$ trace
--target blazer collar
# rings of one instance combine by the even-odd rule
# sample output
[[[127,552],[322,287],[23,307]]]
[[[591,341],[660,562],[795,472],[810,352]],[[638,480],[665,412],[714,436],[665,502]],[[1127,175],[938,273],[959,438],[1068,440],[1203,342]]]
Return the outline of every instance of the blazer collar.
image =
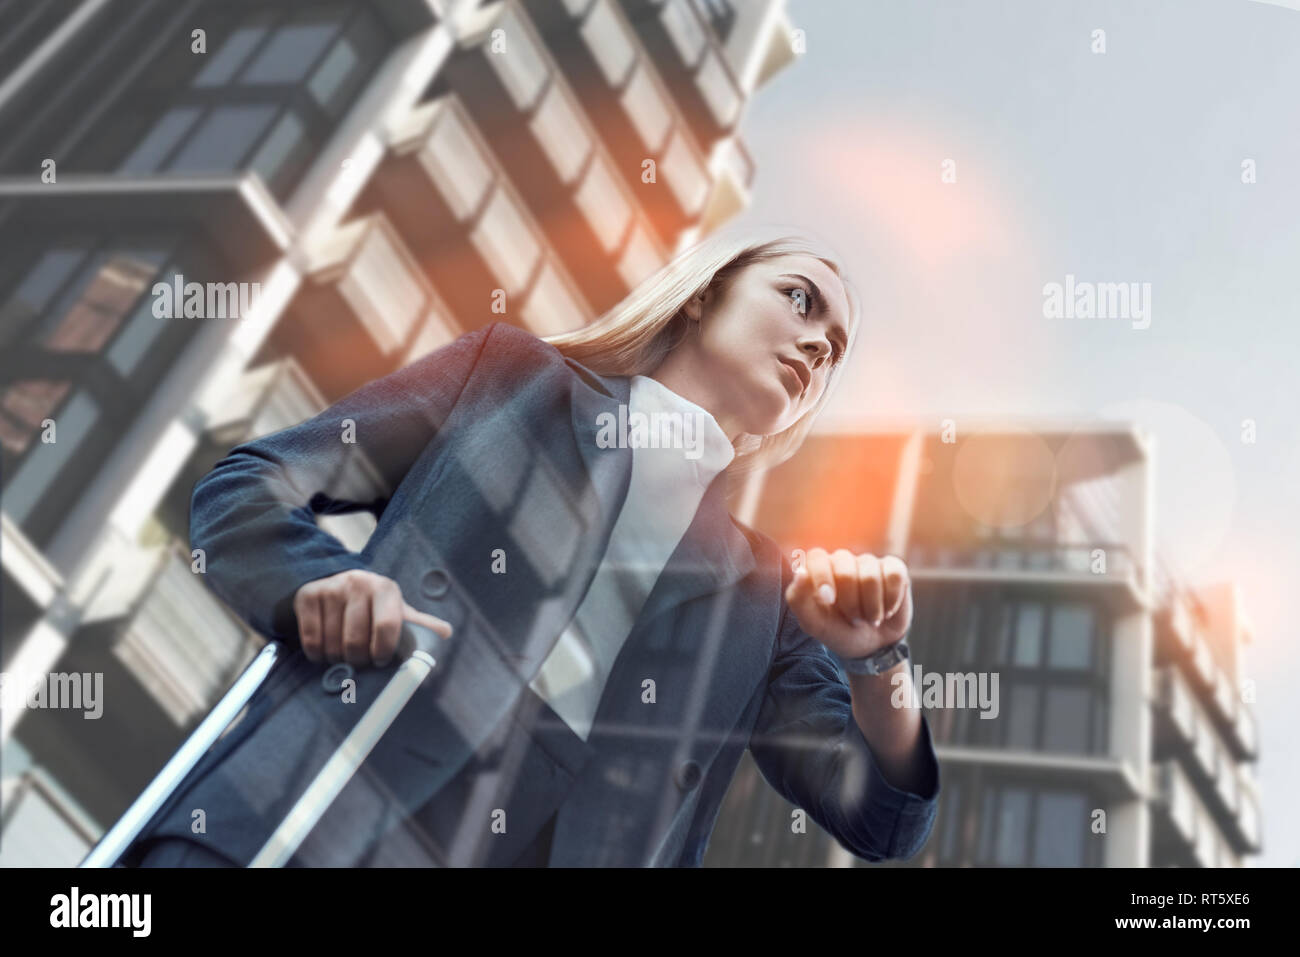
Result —
[[[726,506],[730,478],[724,469],[707,487],[694,517],[649,594],[637,620],[645,621],[682,602],[732,586],[751,572],[757,564],[748,540],[735,524]],[[575,360],[564,357],[573,372],[570,407],[575,440],[588,473],[607,512],[605,519],[611,527],[625,501],[630,480],[632,450],[628,448],[600,448],[596,442],[600,414],[609,413],[617,417],[620,404],[627,404],[630,396],[630,376],[598,374]]]

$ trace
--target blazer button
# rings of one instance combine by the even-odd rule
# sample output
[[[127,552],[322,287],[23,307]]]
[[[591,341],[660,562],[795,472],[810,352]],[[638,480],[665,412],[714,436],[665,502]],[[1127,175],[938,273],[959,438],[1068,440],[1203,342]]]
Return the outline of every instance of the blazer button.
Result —
[[[439,598],[446,594],[450,586],[450,578],[447,572],[440,568],[435,568],[426,572],[421,581],[421,590],[426,597],[433,598]]]
[[[338,694],[343,690],[344,682],[354,676],[354,670],[352,666],[346,663],[335,663],[325,672],[321,682],[323,692],[332,695]]]
[[[678,766],[675,773],[676,784],[683,790],[691,790],[699,784],[702,776],[702,772],[699,764],[693,760],[687,760]]]

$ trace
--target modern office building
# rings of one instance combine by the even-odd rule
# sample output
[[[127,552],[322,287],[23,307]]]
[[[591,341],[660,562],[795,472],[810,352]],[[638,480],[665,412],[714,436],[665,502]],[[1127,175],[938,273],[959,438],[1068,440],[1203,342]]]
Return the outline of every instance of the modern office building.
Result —
[[[1157,547],[1157,510],[1151,496],[1156,443],[1139,430],[1107,424],[962,422],[931,431],[904,427],[812,436],[795,458],[756,480],[748,491],[748,519],[786,549],[839,548],[904,557],[914,585],[913,667],[941,763],[941,807],[930,841],[917,858],[884,866],[1236,866],[1260,849],[1259,801],[1249,766],[1259,754],[1248,677],[1241,673],[1239,650],[1252,631],[1235,586],[1188,589],[1164,572]],[[705,865],[814,866],[861,864],[815,825],[796,833],[793,808],[768,787],[747,755],[722,809]],[[942,679],[931,699],[925,688],[929,672]]]
[[[588,324],[679,249],[705,235],[746,206],[754,170],[737,130],[748,97],[796,56],[782,0],[336,0],[79,0],[0,0],[0,404],[4,671],[16,686],[43,674],[102,674],[105,709],[91,721],[78,709],[5,708],[0,729],[4,779],[0,864],[69,865],[120,815],[262,643],[205,588],[186,540],[192,484],[235,444],[302,421],[353,389],[491,321],[511,321],[543,335]],[[321,525],[359,549],[375,525],[367,512],[320,517]],[[350,481],[375,480],[360,460]]]

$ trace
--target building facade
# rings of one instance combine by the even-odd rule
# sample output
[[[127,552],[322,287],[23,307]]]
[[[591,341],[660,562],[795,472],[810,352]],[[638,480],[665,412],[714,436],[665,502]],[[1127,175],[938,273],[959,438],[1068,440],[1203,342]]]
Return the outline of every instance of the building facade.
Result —
[[[782,0],[282,0],[86,0],[64,3],[0,0],[0,460],[3,576],[3,670],[15,686],[49,673],[102,676],[103,713],[89,721],[84,708],[5,707],[0,728],[6,806],[0,819],[0,865],[71,865],[115,821],[247,663],[261,642],[202,585],[203,558],[187,546],[188,502],[193,483],[235,444],[302,421],[349,392],[490,321],[510,321],[543,335],[587,325],[673,255],[746,206],[754,169],[737,130],[749,96],[795,58]],[[369,513],[322,515],[319,524],[358,550],[375,525]],[[359,459],[341,480],[369,488],[375,471]]]
[[[941,807],[929,844],[915,859],[880,866],[1238,866],[1261,847],[1258,797],[1250,767],[1259,754],[1250,683],[1240,668],[1240,650],[1252,628],[1232,584],[1190,590],[1167,573],[1157,556],[1153,439],[1134,428],[1080,424],[973,422],[933,430],[889,429],[812,436],[794,459],[756,479],[748,493],[748,518],[787,550],[816,547],[898,555],[906,561],[913,582],[912,671],[941,762]],[[800,831],[797,810],[771,791],[747,756],[728,794],[705,863],[716,866],[852,866],[859,863],[812,823]]]

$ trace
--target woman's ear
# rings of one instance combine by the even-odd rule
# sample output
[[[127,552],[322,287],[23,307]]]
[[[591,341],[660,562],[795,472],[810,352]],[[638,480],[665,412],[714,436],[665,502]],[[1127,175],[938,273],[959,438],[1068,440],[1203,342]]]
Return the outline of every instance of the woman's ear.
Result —
[[[685,313],[690,320],[698,322],[702,318],[703,309],[709,300],[711,293],[711,287],[707,287],[694,295],[684,304],[683,309]]]

